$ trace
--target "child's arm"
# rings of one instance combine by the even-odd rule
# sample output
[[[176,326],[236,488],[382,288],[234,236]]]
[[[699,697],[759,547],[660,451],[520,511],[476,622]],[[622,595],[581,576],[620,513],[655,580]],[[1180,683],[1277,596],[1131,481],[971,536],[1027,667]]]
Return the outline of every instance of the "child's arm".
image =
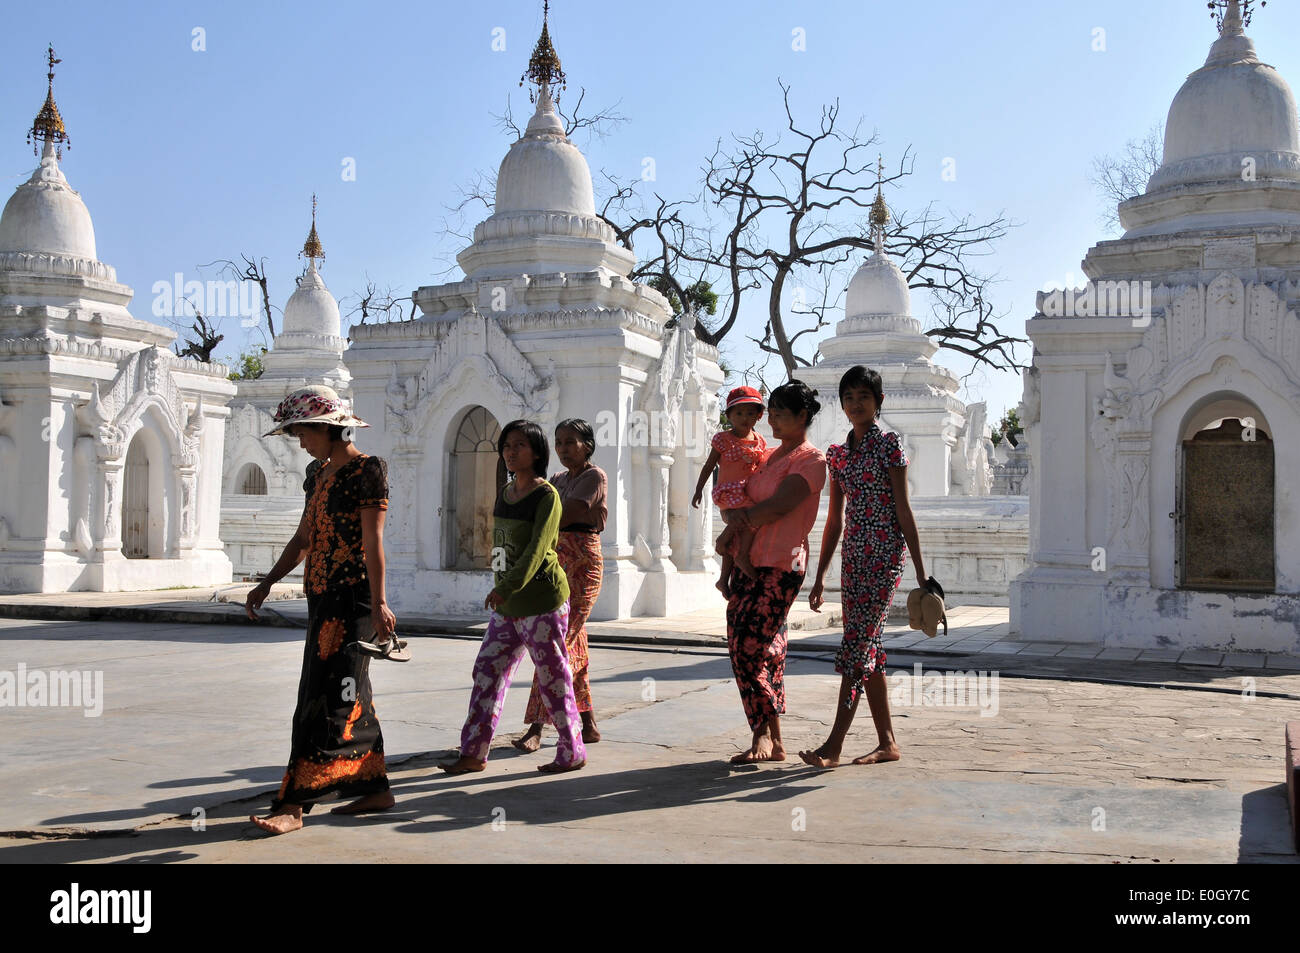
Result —
[[[557,491],[552,488],[545,493],[537,508],[529,544],[519,555],[512,567],[504,573],[492,591],[505,600],[529,583],[542,563],[547,552],[553,548],[558,538],[558,529],[561,510]]]
[[[704,487],[720,460],[721,456],[719,451],[714,447],[706,459],[698,479],[696,488],[692,502],[692,507],[699,508]]]

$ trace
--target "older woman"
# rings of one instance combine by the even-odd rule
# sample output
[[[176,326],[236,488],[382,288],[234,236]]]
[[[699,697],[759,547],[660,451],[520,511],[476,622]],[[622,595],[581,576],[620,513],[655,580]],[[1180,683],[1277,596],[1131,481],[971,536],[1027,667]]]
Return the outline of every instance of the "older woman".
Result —
[[[582,737],[585,745],[599,742],[601,737],[596,725],[589,680],[589,652],[585,623],[599,594],[603,576],[603,559],[600,540],[607,518],[607,479],[605,473],[590,462],[596,448],[594,432],[588,421],[572,418],[560,422],[555,429],[555,452],[565,471],[551,477],[550,482],[559,493],[562,505],[556,553],[569,585],[569,619],[565,645],[572,674],[576,704],[582,720]],[[540,693],[537,674],[535,673],[525,715],[526,733],[512,744],[525,752],[535,752],[540,746],[544,722],[549,723]]]
[[[374,706],[368,673],[369,655],[357,649],[361,626],[369,623],[386,655],[402,648],[395,638],[395,618],[386,605],[383,529],[388,494],[385,461],[361,453],[350,440],[351,428],[369,426],[351,414],[349,404],[329,387],[319,386],[297,390],[282,401],[273,417],[277,427],[265,436],[289,433],[315,460],[308,466],[304,487],[307,502],[299,527],[268,575],[246,598],[246,611],[252,620],[274,584],[306,557],[304,577],[309,617],[288,767],[268,816],[249,819],[272,835],[298,830],[315,802],[339,794],[357,799],[331,813],[348,814],[387,810],[395,804],[387,779],[382,735]]]
[[[756,574],[734,573],[727,611],[728,643],[732,666],[752,735],[750,748],[730,759],[735,763],[785,760],[778,715],[785,713],[784,672],[787,642],[786,618],[804,580],[808,552],[807,537],[816,519],[820,494],[826,480],[825,456],[806,440],[806,430],[820,407],[815,391],[796,379],[772,391],[768,403],[768,419],[774,436],[781,443],[750,478],[746,488],[755,505],[733,511],[742,524],[757,528],[749,555]]]

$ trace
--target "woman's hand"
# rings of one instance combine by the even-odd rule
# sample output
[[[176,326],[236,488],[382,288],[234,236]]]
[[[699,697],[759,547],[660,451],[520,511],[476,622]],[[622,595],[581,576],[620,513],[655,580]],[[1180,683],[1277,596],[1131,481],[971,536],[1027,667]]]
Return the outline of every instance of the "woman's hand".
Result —
[[[505,600],[500,594],[493,590],[488,595],[484,603],[484,607],[490,610],[494,610],[502,604]]]
[[[377,636],[376,643],[382,644],[388,641],[395,633],[396,619],[386,603],[377,603],[372,610],[371,620]]]
[[[270,585],[264,580],[252,589],[246,597],[245,608],[249,619],[256,621],[258,617],[255,610],[260,608],[270,592]]]
[[[751,521],[749,515],[749,508],[736,508],[728,511],[727,522],[735,524],[738,529],[755,529]]]
[[[823,596],[823,583],[821,579],[817,579],[811,589],[809,595],[808,600],[810,608],[816,612],[820,612],[825,600]]]

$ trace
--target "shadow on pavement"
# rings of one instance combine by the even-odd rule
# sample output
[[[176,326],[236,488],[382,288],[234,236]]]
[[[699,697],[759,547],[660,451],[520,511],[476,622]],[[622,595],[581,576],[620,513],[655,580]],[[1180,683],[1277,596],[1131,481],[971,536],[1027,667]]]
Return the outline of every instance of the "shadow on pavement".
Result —
[[[361,838],[366,827],[388,825],[403,833],[426,834],[488,825],[502,815],[509,825],[558,823],[710,802],[779,802],[822,787],[809,785],[810,771],[773,770],[762,766],[733,767],[721,759],[600,774],[580,772],[552,777],[518,775],[517,780],[491,771],[479,776],[448,776],[437,770],[433,753],[413,757],[401,770],[419,769],[421,773],[393,778],[397,807],[382,814],[354,817],[329,815],[330,802],[319,804],[305,820],[307,826],[352,827]],[[16,839],[0,853],[0,864],[89,862],[172,863],[198,858],[194,848],[269,838],[245,820],[250,813],[263,813],[266,805],[260,790],[241,801],[230,801],[208,811],[204,831],[178,821],[130,831],[108,832],[82,837]],[[244,796],[236,791],[222,799]]]
[[[1293,863],[1297,861],[1289,813],[1285,782],[1247,793],[1242,797],[1242,812],[1238,859],[1239,863],[1257,863],[1268,862]]]

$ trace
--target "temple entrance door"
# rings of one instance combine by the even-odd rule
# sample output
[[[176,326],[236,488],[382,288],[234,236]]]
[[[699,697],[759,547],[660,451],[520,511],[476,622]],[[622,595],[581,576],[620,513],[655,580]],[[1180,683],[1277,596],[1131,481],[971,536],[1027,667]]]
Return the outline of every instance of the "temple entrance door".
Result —
[[[149,491],[150,487],[149,460],[141,438],[137,435],[130,444],[125,461],[122,522],[122,551],[125,558],[147,558],[149,554]]]
[[[446,568],[456,570],[480,570],[489,568],[492,542],[492,513],[498,494],[505,484],[508,475],[497,451],[500,427],[494,416],[482,407],[474,407],[465,414],[452,442],[449,457],[447,497],[444,507],[445,521]]]
[[[1177,551],[1179,587],[1196,589],[1275,592],[1274,499],[1274,446],[1269,436],[1257,427],[1252,440],[1243,439],[1243,425],[1238,418],[1224,418],[1217,427],[1199,430],[1191,439],[1182,441],[1181,448]]]

